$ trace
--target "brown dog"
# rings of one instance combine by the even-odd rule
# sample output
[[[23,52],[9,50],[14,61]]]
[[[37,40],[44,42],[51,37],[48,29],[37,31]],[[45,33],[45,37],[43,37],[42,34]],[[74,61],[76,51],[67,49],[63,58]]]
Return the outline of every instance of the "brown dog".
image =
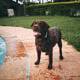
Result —
[[[48,69],[52,69],[52,64],[53,60],[52,62],[53,58],[52,60],[53,53],[52,55],[53,46],[54,47],[56,43],[58,43],[60,55],[59,59],[60,58],[61,61],[63,59],[62,52],[62,47],[61,34],[60,30],[58,29],[50,28],[49,30],[49,26],[46,22],[42,21],[34,21],[31,26],[32,28],[35,33],[35,42],[37,54],[37,62],[36,60],[35,65],[38,65],[40,62],[41,55],[41,51],[46,52],[46,55],[49,55],[49,62]]]

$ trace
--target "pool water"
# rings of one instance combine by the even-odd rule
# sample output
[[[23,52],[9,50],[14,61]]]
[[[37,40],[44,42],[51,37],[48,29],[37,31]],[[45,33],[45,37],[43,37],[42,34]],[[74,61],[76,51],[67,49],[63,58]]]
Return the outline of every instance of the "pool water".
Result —
[[[0,64],[3,64],[6,53],[7,49],[6,50],[7,46],[6,48],[6,43],[4,38],[0,36]]]

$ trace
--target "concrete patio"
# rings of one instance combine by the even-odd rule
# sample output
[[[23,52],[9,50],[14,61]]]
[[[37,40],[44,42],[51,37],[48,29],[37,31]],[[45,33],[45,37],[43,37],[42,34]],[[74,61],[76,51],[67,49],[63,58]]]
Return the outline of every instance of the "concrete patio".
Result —
[[[35,46],[34,41],[35,43],[33,33],[31,29],[28,29],[20,27],[14,27],[4,26],[0,26],[0,35],[4,37],[6,41],[7,45],[7,53],[5,57],[5,61],[4,61],[3,65],[0,65],[0,80],[80,80],[80,52],[76,51],[73,47],[66,42],[67,41],[62,40],[63,42],[63,52],[64,60],[62,61],[59,60],[59,54],[58,50],[57,45],[54,47],[53,52],[53,68],[52,70],[48,70],[47,68],[48,64],[48,56],[45,55],[45,53],[42,53],[42,56],[40,65],[36,66],[35,67],[34,63],[36,59],[36,53]]]

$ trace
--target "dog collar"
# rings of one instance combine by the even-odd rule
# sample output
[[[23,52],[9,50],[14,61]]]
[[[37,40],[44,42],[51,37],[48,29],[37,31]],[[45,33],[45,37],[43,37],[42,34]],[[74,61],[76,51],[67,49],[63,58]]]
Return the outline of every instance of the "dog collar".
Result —
[[[48,33],[46,31],[45,38],[49,37],[48,36]]]

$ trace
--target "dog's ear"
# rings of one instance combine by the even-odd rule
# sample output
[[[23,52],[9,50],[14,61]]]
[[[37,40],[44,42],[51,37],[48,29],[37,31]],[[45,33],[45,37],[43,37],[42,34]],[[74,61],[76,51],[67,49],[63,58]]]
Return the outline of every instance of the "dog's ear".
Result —
[[[39,21],[39,24],[41,31],[40,31],[45,38],[47,38],[48,34],[48,30],[49,26],[45,21]]]
[[[44,28],[47,28],[48,30],[49,26],[45,21],[40,21],[40,25]]]
[[[39,21],[39,25],[41,26],[43,30],[48,31],[49,25],[44,21]]]
[[[35,21],[33,21],[31,25],[31,27],[37,22]]]

